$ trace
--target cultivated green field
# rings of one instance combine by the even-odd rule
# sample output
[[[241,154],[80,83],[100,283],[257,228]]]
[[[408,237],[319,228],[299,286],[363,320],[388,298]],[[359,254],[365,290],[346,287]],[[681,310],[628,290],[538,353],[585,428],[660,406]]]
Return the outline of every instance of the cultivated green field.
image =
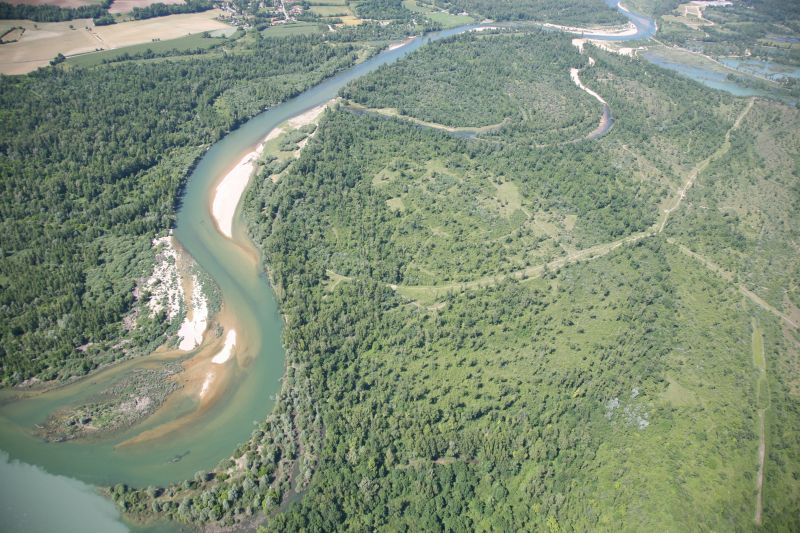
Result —
[[[315,5],[310,8],[311,12],[324,17],[350,16],[354,15],[351,9],[345,5],[340,6],[336,5]]]
[[[324,32],[324,29],[318,23],[298,22],[294,22],[292,23],[273,26],[262,31],[262,35],[267,38],[278,38],[290,36],[305,35],[310,35]]]
[[[71,57],[65,63],[70,66],[81,67],[93,67],[108,62],[116,61],[130,56],[134,57],[142,55],[148,55],[148,51],[158,54],[174,51],[190,53],[194,51],[212,48],[226,42],[225,38],[204,37],[201,33],[176,39],[140,44],[107,51],[97,52]]]

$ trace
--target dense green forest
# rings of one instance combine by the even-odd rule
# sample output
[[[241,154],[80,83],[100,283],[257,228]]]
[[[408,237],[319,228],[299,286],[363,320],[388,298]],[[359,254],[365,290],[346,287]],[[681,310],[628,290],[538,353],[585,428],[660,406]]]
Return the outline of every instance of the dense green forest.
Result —
[[[433,0],[434,4],[455,13],[464,11],[474,14],[478,14],[494,20],[532,20],[564,24],[624,24],[627,20],[614,10],[610,8],[601,0]]]
[[[4,2],[0,2],[0,19],[28,19],[37,22],[58,22],[84,18],[97,18],[108,14],[108,8],[111,6],[112,0],[106,0],[101,4],[80,6],[75,8],[64,8],[53,5],[44,4],[40,5],[18,4],[12,4]]]
[[[768,453],[764,497],[764,528],[777,531],[796,530],[800,455],[800,386],[795,379],[800,341],[772,315],[745,299],[735,285],[682,250],[679,241],[692,211],[676,211],[664,233],[606,251],[600,258],[519,278],[493,276],[648,228],[697,164],[720,148],[728,131],[734,147],[699,176],[698,191],[719,195],[726,186],[763,185],[796,195],[797,114],[777,104],[757,103],[751,116],[746,103],[640,62],[588,49],[597,61],[584,80],[608,99],[618,121],[611,133],[600,140],[537,148],[510,130],[468,140],[405,121],[340,108],[329,111],[301,156],[274,184],[266,175],[255,178],[243,211],[274,283],[286,322],[287,376],[275,411],[230,458],[181,485],[137,491],[121,485],[110,490],[114,499],[135,516],[161,514],[190,523],[250,524],[265,518],[267,530],[344,530],[747,531],[754,520],[759,408],[763,405],[751,345],[755,323],[762,330],[769,359]],[[474,44],[508,52],[513,37],[472,35],[435,45],[358,81],[346,90],[394,91],[392,82],[412,88],[413,64],[438,61],[441,54],[459,58]],[[778,262],[796,276],[796,251],[778,251],[777,238],[794,239],[793,197],[775,205],[757,204],[758,221],[776,211],[774,254],[753,265],[751,273]],[[688,237],[727,250],[729,229],[705,224]],[[452,95],[443,89],[408,104],[430,109]],[[461,65],[451,70],[467,98],[475,88]],[[513,53],[497,53],[498,73],[521,59]],[[732,163],[741,172],[734,183],[713,175]],[[751,183],[747,169],[767,160],[762,182]],[[792,287],[792,279],[777,276],[775,286]],[[430,296],[425,285],[450,287]],[[531,60],[548,56],[533,45]],[[547,81],[561,68],[539,73]],[[760,155],[747,153],[754,140]],[[734,129],[736,116],[747,117]]]
[[[179,4],[171,4],[155,3],[142,8],[134,7],[131,11],[131,17],[136,20],[145,19],[176,14],[201,12],[212,9],[215,5],[209,0],[187,0],[183,3]]]
[[[402,0],[361,0],[355,6],[355,11],[359,18],[377,20],[385,20],[389,19],[400,20],[409,20],[412,16],[412,12],[404,7]]]
[[[525,133],[532,142],[556,130],[552,137],[562,139],[572,132],[577,138],[594,128],[602,107],[587,94],[576,87],[569,77],[570,68],[585,66],[586,61],[563,35],[552,32],[539,31],[521,36],[492,36],[476,39],[466,34],[433,43],[397,65],[385,66],[368,76],[355,81],[342,92],[343,96],[366,106],[378,108],[395,108],[401,114],[452,127],[477,127],[498,124],[508,119],[518,129],[524,124]]]
[[[126,334],[120,319],[134,307],[133,287],[152,261],[151,238],[173,225],[177,195],[190,168],[206,147],[242,120],[299,92],[355,60],[357,48],[350,44],[325,44],[317,37],[269,41],[249,39],[226,54],[193,55],[190,59],[134,61],[90,69],[45,69],[24,77],[0,77],[0,107],[4,128],[0,138],[0,218],[4,235],[0,260],[0,369],[3,383],[16,383],[33,376],[46,380],[84,373],[102,362],[122,357],[132,347],[111,349]],[[141,331],[143,340],[152,341],[153,331]],[[86,354],[75,349],[92,343]]]

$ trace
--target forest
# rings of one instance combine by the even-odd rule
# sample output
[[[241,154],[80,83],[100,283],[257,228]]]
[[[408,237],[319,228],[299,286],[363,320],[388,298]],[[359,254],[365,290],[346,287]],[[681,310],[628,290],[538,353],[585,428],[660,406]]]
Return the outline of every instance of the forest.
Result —
[[[155,3],[145,7],[134,7],[131,11],[131,17],[135,20],[139,20],[170,15],[176,14],[191,13],[206,11],[212,9],[215,5],[209,0],[187,0],[183,3],[177,4],[171,4]]]
[[[45,381],[83,374],[100,364],[133,354],[136,344],[148,345],[158,338],[159,320],[142,330],[125,349],[113,348],[127,333],[121,320],[138,305],[132,289],[152,263],[151,239],[172,226],[183,180],[205,148],[246,118],[297,93],[354,61],[359,48],[349,43],[327,44],[315,37],[268,42],[254,38],[233,46],[230,53],[193,55],[190,61],[157,58],[88,69],[52,67],[23,77],[0,77],[0,107],[4,128],[0,138],[0,218],[4,235],[0,260],[0,378],[4,384],[18,383],[34,376]]]
[[[385,66],[369,76],[356,80],[342,93],[344,97],[373,108],[395,108],[401,114],[452,127],[478,127],[498,124],[509,118],[514,124],[523,123],[529,126],[526,132],[533,141],[538,140],[532,130],[551,130],[554,122],[565,125],[575,123],[575,129],[591,130],[600,115],[600,105],[576,87],[569,77],[569,68],[585,66],[586,59],[561,35],[552,32],[536,31],[522,36],[508,37],[494,36],[478,39],[463,35],[433,43],[397,65]],[[555,104],[561,99],[569,104],[562,106]],[[505,60],[496,61],[499,54]]]
[[[363,19],[378,20],[395,20],[408,21],[412,16],[412,12],[404,7],[402,0],[362,0],[357,3],[355,7],[355,11],[358,16]]]
[[[465,11],[474,14],[478,14],[493,20],[532,20],[563,24],[624,24],[627,20],[615,10],[608,7],[601,1],[593,0],[433,0],[434,5],[456,13]]]
[[[83,18],[98,18],[104,15],[108,15],[108,9],[111,5],[113,0],[104,0],[103,4],[97,4],[81,6],[73,8],[64,8],[49,4],[38,5],[24,4],[12,4],[5,2],[0,2],[0,19],[25,19],[32,20],[36,22],[59,22]]]
[[[627,531],[748,530],[753,518],[760,395],[750,345],[757,322],[776,370],[769,373],[771,400],[764,529],[797,530],[800,398],[796,374],[798,340],[775,317],[743,297],[738,288],[682,250],[681,243],[722,256],[739,219],[700,208],[700,199],[731,189],[743,198],[762,185],[789,195],[785,203],[752,205],[751,221],[781,211],[772,225],[775,239],[790,238],[797,190],[791,187],[798,113],[771,103],[749,104],[643,63],[589,49],[596,62],[584,81],[606,96],[618,122],[605,138],[562,146],[534,147],[504,131],[467,139],[395,118],[354,111],[343,105],[328,112],[301,156],[276,182],[258,175],[245,201],[244,215],[276,290],[286,325],[287,375],[275,411],[229,459],[181,484],[137,490],[119,484],[109,494],[134,517],[161,514],[191,524],[251,524],[266,519],[265,530],[448,530]],[[519,277],[498,274],[649,227],[688,173],[724,143],[728,132],[734,147],[699,176],[698,196],[672,218],[663,233],[609,250],[597,258]],[[513,37],[472,35],[423,49],[344,90],[393,91],[392,81],[411,87],[412,64],[465,54],[472,42],[506,52]],[[791,277],[793,252],[776,248],[748,271],[754,274],[780,260]],[[467,99],[474,89],[461,64],[452,71]],[[731,163],[740,171],[738,181],[721,183],[715,173]],[[418,105],[427,110],[450,96],[443,89]],[[768,160],[763,176],[751,184],[747,170]],[[498,53],[498,73],[520,58]],[[710,218],[682,240],[693,224],[685,216]],[[792,278],[776,277],[775,287],[792,287]],[[542,255],[517,262],[538,245]],[[533,46],[531,61],[548,56]],[[540,72],[545,80],[561,70]]]

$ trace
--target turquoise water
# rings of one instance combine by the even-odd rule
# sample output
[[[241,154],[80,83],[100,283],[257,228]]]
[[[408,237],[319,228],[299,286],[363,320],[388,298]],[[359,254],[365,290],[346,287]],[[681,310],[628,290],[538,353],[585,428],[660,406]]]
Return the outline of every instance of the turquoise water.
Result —
[[[80,533],[91,531],[113,533],[124,532],[129,529],[120,522],[120,514],[113,503],[105,499],[95,492],[94,488],[79,481],[65,477],[48,474],[38,467],[14,461],[10,461],[7,454],[0,452],[0,514],[2,522],[0,530],[10,532],[45,533]]]
[[[726,73],[719,71],[704,68],[692,65],[688,65],[672,60],[663,57],[654,52],[646,52],[642,54],[645,59],[656,65],[690,78],[708,87],[719,90],[725,91],[736,96],[759,96],[768,97],[772,95],[767,91],[741,85],[728,79]]]

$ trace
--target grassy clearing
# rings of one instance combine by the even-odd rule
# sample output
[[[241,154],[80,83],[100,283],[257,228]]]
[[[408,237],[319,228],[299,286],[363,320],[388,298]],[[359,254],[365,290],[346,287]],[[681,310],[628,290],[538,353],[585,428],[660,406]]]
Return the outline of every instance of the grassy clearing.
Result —
[[[267,38],[277,38],[289,36],[304,35],[319,33],[323,33],[325,30],[319,25],[321,24],[306,22],[294,22],[292,23],[284,24],[270,27],[263,31],[262,35]]]
[[[422,14],[434,22],[441,24],[444,28],[454,27],[475,22],[475,19],[469,16],[461,15],[455,15],[443,10],[437,9],[429,4],[422,3],[416,0],[403,0],[403,7],[413,12]]]
[[[504,216],[509,217],[521,208],[523,199],[518,186],[511,181],[496,185],[496,198],[500,205],[500,209]]]
[[[309,10],[312,12],[323,17],[353,16],[352,10],[347,5],[313,5]]]
[[[661,397],[675,407],[684,407],[696,405],[698,404],[697,396],[696,393],[680,384],[677,380],[669,376],[667,380],[669,384]]]
[[[402,212],[406,210],[405,205],[402,198],[394,198],[386,200],[387,206],[391,209],[395,211]]]
[[[752,340],[752,349],[754,366],[763,372],[766,372],[766,363],[764,349],[763,331],[758,325],[756,320],[754,317],[752,325],[753,329]]]

